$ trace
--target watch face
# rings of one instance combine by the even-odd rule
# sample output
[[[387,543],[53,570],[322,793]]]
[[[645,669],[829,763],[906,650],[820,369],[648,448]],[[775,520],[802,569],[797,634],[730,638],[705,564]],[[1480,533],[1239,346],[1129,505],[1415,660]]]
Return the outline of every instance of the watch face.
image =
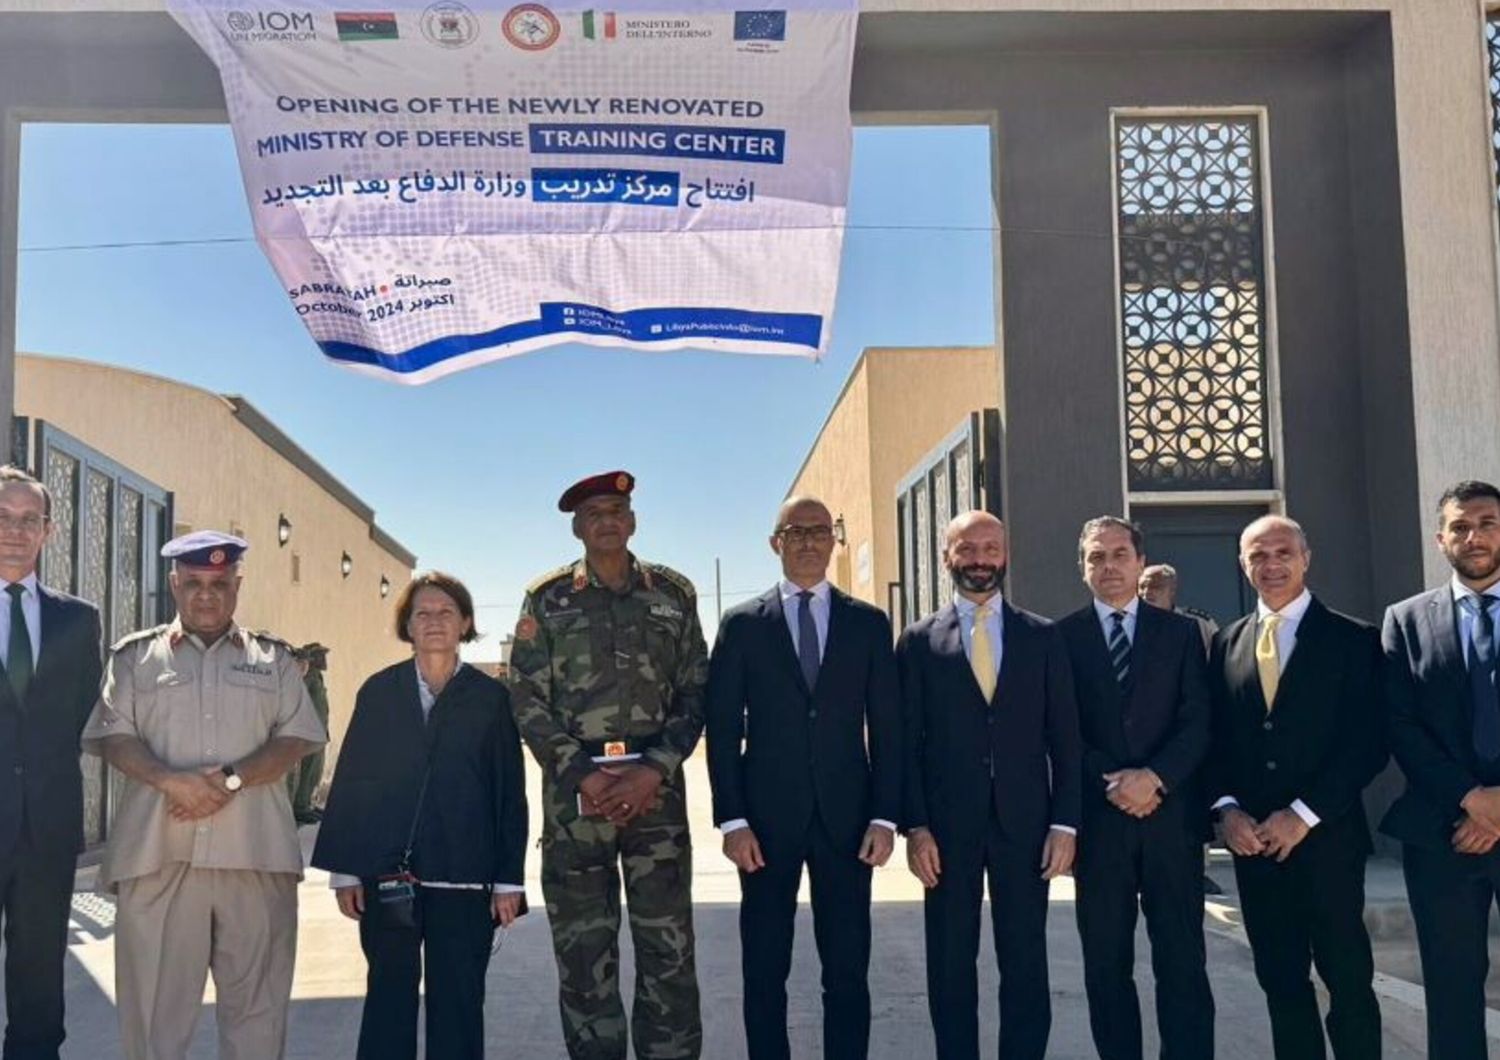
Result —
[[[226,769],[225,787],[232,792],[238,792],[243,786],[243,778],[238,774]]]

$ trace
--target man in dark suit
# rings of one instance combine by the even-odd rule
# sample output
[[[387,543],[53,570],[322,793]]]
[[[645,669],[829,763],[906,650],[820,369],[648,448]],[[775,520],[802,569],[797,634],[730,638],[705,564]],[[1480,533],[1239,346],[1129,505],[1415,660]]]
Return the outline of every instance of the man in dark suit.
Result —
[[[821,501],[793,497],[781,507],[770,542],[781,561],[784,577],[771,591],[728,612],[722,620],[710,665],[707,696],[708,759],[716,823],[723,833],[724,854],[739,868],[743,895],[740,919],[746,1034],[751,1060],[788,1059],[786,980],[791,966],[796,899],[804,863],[809,871],[816,942],[822,965],[825,1056],[853,1060],[867,1056],[870,1014],[867,972],[870,953],[871,872],[891,856],[901,799],[900,706],[889,622],[883,612],[831,588],[825,575],[834,545],[832,517]]]
[[[1500,598],[1500,490],[1487,482],[1463,481],[1446,490],[1438,504],[1437,545],[1454,571],[1448,584],[1389,607],[1382,628],[1391,747],[1408,784],[1383,821],[1381,831],[1403,842],[1403,866],[1422,959],[1430,1056],[1444,1060],[1486,1060],[1485,981],[1489,966],[1489,918],[1500,891],[1500,701],[1496,688],[1495,622]]]
[[[1164,1057],[1174,1060],[1210,1060],[1214,1052],[1214,1005],[1206,971],[1199,839],[1203,815],[1197,775],[1208,748],[1210,714],[1201,631],[1194,620],[1151,605],[1136,595],[1144,564],[1144,537],[1138,525],[1106,515],[1084,523],[1079,541],[1079,565],[1093,600],[1059,622],[1071,658],[1083,744],[1083,820],[1075,869],[1077,913],[1093,1037],[1101,1060],[1143,1060],[1142,1023],[1134,977],[1134,945],[1138,909],[1144,910],[1156,978],[1157,1019]]]
[[[102,667],[100,618],[94,606],[38,584],[36,562],[50,530],[51,497],[44,486],[23,470],[0,466],[0,587],[8,598],[0,602],[0,772],[0,909],[4,923],[6,1002],[8,1017],[3,1050],[4,1060],[56,1060],[65,1035],[63,977],[68,921],[77,855],[83,844],[80,733],[98,696]]]
[[[1042,1060],[1051,1026],[1046,937],[1049,880],[1071,871],[1080,812],[1080,743],[1071,669],[1062,636],[1051,622],[1010,605],[999,596],[1008,556],[1005,527],[995,516],[974,510],[956,517],[946,529],[943,562],[955,582],[955,601],[906,629],[897,646],[905,722],[904,823],[909,867],[927,889],[924,908],[929,1005],[939,1060],[978,1060],[977,961],[984,882],[988,880],[1000,983],[999,1060]]]
[[[1215,639],[1209,672],[1214,695],[1213,741],[1208,773],[1225,845],[1233,852],[1245,926],[1252,948],[1257,978],[1267,997],[1276,1060],[1321,1060],[1326,1054],[1318,1004],[1308,973],[1314,961],[1331,998],[1326,1027],[1336,1060],[1377,1060],[1381,1053],[1380,1012],[1372,987],[1373,965],[1370,942],[1363,921],[1365,862],[1372,848],[1361,793],[1387,761],[1378,641],[1373,628],[1325,608],[1305,587],[1311,556],[1302,527],[1288,518],[1267,515],[1249,524],[1240,539],[1240,563],[1259,598],[1256,611],[1225,628]]]

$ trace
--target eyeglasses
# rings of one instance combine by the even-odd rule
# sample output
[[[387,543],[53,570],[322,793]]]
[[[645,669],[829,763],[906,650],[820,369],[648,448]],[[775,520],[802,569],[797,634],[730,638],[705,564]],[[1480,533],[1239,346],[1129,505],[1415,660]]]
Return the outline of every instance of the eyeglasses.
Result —
[[[833,539],[834,534],[831,526],[825,524],[812,526],[785,525],[780,528],[777,533],[785,543],[794,544],[809,542],[816,544],[825,544]]]
[[[47,519],[41,515],[29,514],[18,517],[5,513],[0,513],[0,531],[8,531],[21,530],[28,534],[37,534],[47,525]]]

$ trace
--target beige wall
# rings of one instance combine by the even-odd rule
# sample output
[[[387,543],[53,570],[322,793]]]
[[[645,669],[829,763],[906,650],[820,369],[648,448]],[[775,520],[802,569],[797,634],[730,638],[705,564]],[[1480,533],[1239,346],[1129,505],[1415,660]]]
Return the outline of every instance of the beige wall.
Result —
[[[837,549],[831,577],[840,588],[883,608],[887,605],[887,583],[899,580],[899,559],[894,501],[897,483],[971,411],[992,406],[998,360],[994,348],[871,348],[864,351],[791,487],[790,493],[809,493],[822,498],[845,523],[847,546]],[[858,579],[860,548],[871,549],[870,578],[865,582]]]
[[[370,673],[408,654],[391,632],[392,604],[412,570],[371,538],[369,524],[240,422],[228,401],[217,394],[142,373],[82,361],[24,355],[17,358],[17,414],[47,421],[174,494],[175,523],[197,529],[241,530],[252,546],[245,559],[237,620],[247,628],[266,629],[296,645],[316,640],[331,648],[327,677],[335,743],[344,731],[358,686]],[[294,527],[288,545],[277,547],[277,523],[283,512]],[[341,577],[340,558],[346,550],[354,562],[350,578]],[[378,593],[381,574],[391,580],[392,592],[384,601]],[[300,556],[300,581],[292,583],[292,555]]]

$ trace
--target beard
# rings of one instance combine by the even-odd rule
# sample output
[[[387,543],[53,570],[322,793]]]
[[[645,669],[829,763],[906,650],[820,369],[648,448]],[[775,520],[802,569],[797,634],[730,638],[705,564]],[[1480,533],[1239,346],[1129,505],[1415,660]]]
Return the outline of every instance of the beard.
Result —
[[[1462,576],[1470,580],[1481,581],[1495,574],[1500,568],[1500,553],[1488,551],[1466,554],[1455,552],[1448,552],[1448,558],[1453,568]]]
[[[990,593],[998,590],[1006,572],[1006,565],[995,566],[979,564],[954,568],[951,572],[955,585],[961,590],[973,593]]]

